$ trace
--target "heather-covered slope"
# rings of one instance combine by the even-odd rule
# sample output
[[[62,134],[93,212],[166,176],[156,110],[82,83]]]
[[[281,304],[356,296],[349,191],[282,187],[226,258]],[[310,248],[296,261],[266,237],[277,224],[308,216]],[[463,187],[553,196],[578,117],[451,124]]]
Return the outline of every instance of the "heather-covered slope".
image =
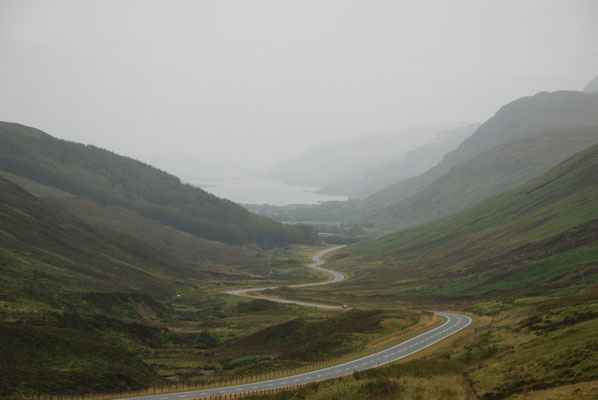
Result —
[[[486,201],[468,210],[344,249],[331,264],[331,268],[347,271],[352,278],[338,287],[338,291],[367,295],[375,292],[378,300],[409,294],[423,299],[492,297],[503,294],[550,290],[598,283],[598,269],[595,264],[598,257],[598,144],[570,158],[540,177],[522,186]]]
[[[261,284],[305,278],[308,273],[299,260],[292,258],[294,251],[285,249],[266,251],[254,245],[240,246],[205,240],[145,218],[128,209],[102,205],[79,197],[37,198],[13,182],[0,176],[0,339],[0,398],[22,398],[21,394],[81,393],[122,390],[164,383],[166,377],[177,380],[190,374],[202,375],[198,365],[214,367],[218,362],[203,356],[204,349],[218,345],[221,326],[226,326],[226,338],[244,334],[250,325],[254,329],[296,317],[295,313],[283,307],[274,318],[233,313],[234,301],[223,310],[226,301],[220,293],[222,286],[261,280]],[[50,188],[30,182],[37,192],[60,194]],[[218,319],[218,328],[208,330],[203,322]]]
[[[170,257],[145,243],[126,235],[100,229],[83,223],[48,206],[12,182],[0,177],[0,234],[2,238],[0,249],[2,272],[2,299],[16,302],[22,297],[30,301],[38,292],[41,303],[46,301],[45,294],[51,296],[58,291],[71,290],[82,293],[96,291],[136,291],[153,294],[157,297],[171,296],[181,283],[205,278],[205,273],[195,266],[174,262]],[[30,284],[35,279],[35,286]]]

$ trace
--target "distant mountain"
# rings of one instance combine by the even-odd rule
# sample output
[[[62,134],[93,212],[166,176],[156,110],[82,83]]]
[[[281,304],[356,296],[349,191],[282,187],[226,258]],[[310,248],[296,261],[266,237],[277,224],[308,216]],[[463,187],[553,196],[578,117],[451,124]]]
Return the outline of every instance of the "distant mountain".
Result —
[[[366,210],[375,211],[395,205],[413,196],[430,185],[445,174],[452,168],[496,146],[528,133],[536,133],[556,129],[598,124],[598,95],[579,92],[558,91],[550,93],[542,92],[530,97],[525,97],[514,101],[504,106],[491,118],[483,124],[467,139],[456,149],[447,154],[442,161],[421,175],[405,180],[376,193],[365,200],[363,205]],[[404,225],[398,223],[397,228]]]
[[[457,165],[424,189],[412,196],[375,214],[374,223],[384,228],[393,230],[414,225],[463,210],[481,202],[486,199],[516,187],[540,175],[572,155],[598,142],[598,125],[590,127],[582,127],[552,130],[529,134],[508,141]]]
[[[586,85],[583,91],[587,93],[598,93],[598,76],[596,76]]]
[[[335,183],[353,181],[360,178],[369,170],[380,167],[401,157],[408,151],[428,141],[440,128],[431,126],[407,129],[390,133],[380,133],[349,140],[338,141],[314,147],[299,156],[275,165],[266,173],[266,178],[290,184],[319,187]]]
[[[363,200],[356,199],[349,202],[329,202],[319,205],[300,207],[282,207],[275,209],[252,208],[258,213],[286,221],[331,221],[367,225],[374,223],[384,231],[393,231],[456,212],[517,185],[542,173],[584,146],[594,143],[594,129],[598,124],[598,94],[566,91],[543,92],[516,100],[502,107],[456,149],[446,154],[438,164],[419,175],[404,180],[380,191]],[[535,139],[517,141],[505,146],[510,141],[528,134]],[[472,160],[495,147],[497,151],[488,153],[488,158],[481,157]],[[464,173],[462,181],[458,173]]]
[[[438,163],[446,153],[457,148],[461,142],[472,134],[481,125],[476,123],[452,129],[447,129],[437,133],[431,141],[413,150],[409,151],[398,160],[390,161],[383,167],[367,171],[364,176],[360,179],[345,183],[333,184],[321,188],[318,192],[322,194],[343,195],[353,198],[363,199],[387,187],[406,179],[420,174]]]
[[[0,122],[0,170],[19,175],[78,196],[86,197],[105,204],[120,206],[131,209],[145,216],[201,237],[231,243],[241,243],[256,242],[267,247],[289,243],[302,243],[313,242],[317,239],[312,229],[305,226],[285,225],[251,213],[244,208],[230,201],[221,199],[196,187],[184,184],[176,177],[143,163],[94,146],[75,143],[57,139],[39,130],[14,123]]]

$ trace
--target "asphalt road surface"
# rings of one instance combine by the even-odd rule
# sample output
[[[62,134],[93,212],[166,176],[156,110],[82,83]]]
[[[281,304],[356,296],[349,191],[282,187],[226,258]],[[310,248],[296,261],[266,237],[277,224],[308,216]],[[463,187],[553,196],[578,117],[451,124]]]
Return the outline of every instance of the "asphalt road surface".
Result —
[[[166,394],[131,397],[127,399],[162,400],[181,400],[216,395],[235,394],[282,388],[300,384],[305,384],[324,380],[347,375],[357,371],[365,370],[386,364],[406,357],[430,346],[466,328],[473,321],[468,316],[451,313],[437,312],[436,314],[447,319],[442,325],[382,351],[351,361],[315,371],[264,381],[216,388]]]
[[[318,253],[312,257],[313,263],[307,266],[311,268],[332,275],[333,279],[327,281],[312,283],[301,284],[291,285],[289,287],[295,288],[325,285],[340,282],[344,280],[345,278],[343,274],[336,271],[331,270],[320,267],[324,262],[321,258],[326,254],[342,248],[346,246],[342,245],[340,246],[334,247],[326,249]]]
[[[163,400],[181,400],[221,395],[245,393],[283,388],[301,384],[305,384],[347,375],[357,371],[369,369],[402,359],[430,346],[462,330],[471,324],[471,318],[465,315],[442,312],[435,312],[446,319],[443,324],[426,332],[386,349],[358,359],[315,371],[274,379],[251,383],[215,388],[165,394],[130,397],[126,399]],[[334,283],[344,280],[344,276],[337,272],[319,267],[323,262],[320,257],[344,246],[339,246],[324,250],[313,256],[314,263],[309,265],[309,267],[331,274],[334,278],[328,281],[290,286],[291,287],[302,287],[315,286]],[[315,307],[341,309],[341,306],[335,306],[281,299],[269,298],[249,295],[245,293],[275,288],[275,287],[266,288],[244,289],[229,291],[228,294],[246,297],[261,298],[276,302],[302,305]]]

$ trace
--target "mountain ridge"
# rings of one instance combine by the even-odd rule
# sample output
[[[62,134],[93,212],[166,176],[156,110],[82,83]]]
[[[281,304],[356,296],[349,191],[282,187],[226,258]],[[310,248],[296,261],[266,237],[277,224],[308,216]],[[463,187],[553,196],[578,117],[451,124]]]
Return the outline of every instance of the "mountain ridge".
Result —
[[[598,124],[598,95],[572,91],[557,91],[555,92],[542,92],[515,100],[503,106],[489,119],[485,122],[468,138],[464,140],[458,148],[446,154],[439,163],[419,176],[408,179],[380,191],[365,200],[365,208],[369,210],[378,209],[397,203],[412,196],[429,185],[436,179],[448,172],[452,167],[475,156],[489,149],[495,145],[500,144],[526,133],[538,132],[547,129],[554,129],[566,126],[572,126]]]
[[[331,142],[315,146],[295,157],[278,163],[269,169],[265,174],[266,178],[290,184],[304,186],[321,187],[329,184],[350,181],[362,175],[369,169],[389,163],[394,159],[400,159],[406,151],[424,142],[426,137],[431,137],[440,128],[430,126],[428,127],[416,127],[403,129],[396,132],[382,132],[350,139]],[[417,137],[417,141],[405,139],[409,137]]]
[[[266,218],[255,215],[231,201],[219,198],[196,187],[181,183],[180,179],[145,163],[90,145],[84,145],[55,138],[37,129],[18,124],[0,122],[0,170],[19,175],[79,196],[87,197],[103,203],[130,208],[141,214],[198,236],[230,243],[243,243],[256,242],[266,246],[283,245],[290,242],[303,243],[316,241],[315,234],[309,227],[284,225]]]
[[[331,184],[319,189],[316,193],[338,195],[345,195],[351,198],[364,199],[382,189],[400,181],[422,173],[440,161],[444,155],[455,148],[481,124],[475,123],[460,127],[441,130],[428,142],[414,149],[407,151],[405,155],[399,159],[390,160],[384,166],[368,170],[362,178],[345,183]]]
[[[411,197],[376,213],[373,220],[377,225],[393,229],[410,226],[457,212],[468,208],[489,198],[518,186],[540,175],[574,154],[598,142],[598,125],[565,129],[556,129],[526,134],[498,145],[468,160],[458,164],[425,188]]]
[[[584,88],[583,91],[587,93],[598,93],[598,75],[592,79]]]

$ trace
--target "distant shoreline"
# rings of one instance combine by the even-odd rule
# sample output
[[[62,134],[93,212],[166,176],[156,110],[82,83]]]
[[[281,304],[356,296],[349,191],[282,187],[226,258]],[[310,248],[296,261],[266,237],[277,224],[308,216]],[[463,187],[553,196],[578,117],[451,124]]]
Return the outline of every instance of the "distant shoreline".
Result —
[[[346,201],[348,197],[344,196],[326,195],[317,193],[319,187],[312,187],[292,185],[261,178],[236,178],[218,179],[199,179],[188,178],[183,180],[187,183],[200,188],[219,197],[231,200],[240,204],[264,204],[276,206],[284,206],[294,204],[309,205],[313,205],[328,201]]]

